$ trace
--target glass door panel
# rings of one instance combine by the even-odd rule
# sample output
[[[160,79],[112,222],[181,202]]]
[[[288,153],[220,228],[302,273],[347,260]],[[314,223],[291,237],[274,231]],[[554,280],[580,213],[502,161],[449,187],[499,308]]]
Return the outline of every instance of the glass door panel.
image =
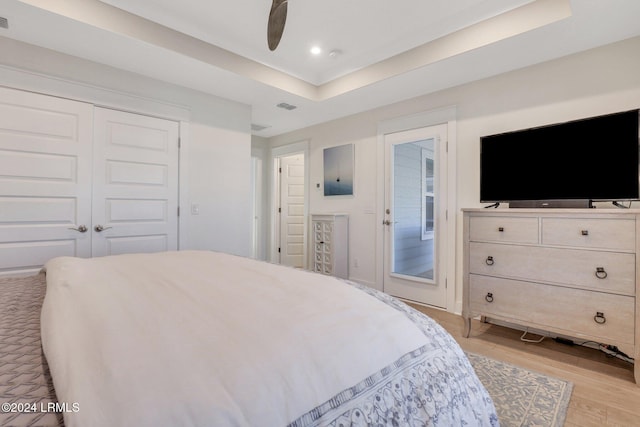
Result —
[[[421,140],[393,145],[392,206],[392,273],[433,282],[436,268],[435,257],[435,220],[434,209],[436,198],[435,165],[434,160],[435,138]]]

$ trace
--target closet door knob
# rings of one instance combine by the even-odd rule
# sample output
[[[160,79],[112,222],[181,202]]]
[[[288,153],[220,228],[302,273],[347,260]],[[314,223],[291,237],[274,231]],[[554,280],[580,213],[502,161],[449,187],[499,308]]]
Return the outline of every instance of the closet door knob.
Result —
[[[97,232],[101,232],[108,229],[113,228],[111,227],[105,227],[99,224],[95,226],[94,229]]]
[[[81,233],[85,233],[88,229],[85,225],[81,225],[76,228],[69,228],[70,230],[74,230],[79,232]]]

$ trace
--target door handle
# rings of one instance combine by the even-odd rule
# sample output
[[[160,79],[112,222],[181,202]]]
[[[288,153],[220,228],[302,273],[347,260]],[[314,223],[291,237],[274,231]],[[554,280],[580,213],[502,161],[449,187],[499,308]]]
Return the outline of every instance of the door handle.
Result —
[[[85,225],[81,225],[76,228],[72,227],[68,229],[73,230],[80,232],[81,233],[85,233],[88,229]]]
[[[105,227],[99,224],[95,226],[94,229],[97,232],[101,232],[108,229],[113,228],[109,226],[107,227]]]
[[[387,226],[391,224],[391,221],[389,220],[383,220],[383,225],[387,225]]]

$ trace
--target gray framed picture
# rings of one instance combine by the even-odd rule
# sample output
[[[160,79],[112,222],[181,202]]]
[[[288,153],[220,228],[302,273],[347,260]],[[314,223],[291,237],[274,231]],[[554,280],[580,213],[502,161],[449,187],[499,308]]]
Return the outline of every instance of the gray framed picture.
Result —
[[[354,157],[354,148],[353,144],[343,145],[324,149],[323,156],[324,178],[324,196],[353,195]]]

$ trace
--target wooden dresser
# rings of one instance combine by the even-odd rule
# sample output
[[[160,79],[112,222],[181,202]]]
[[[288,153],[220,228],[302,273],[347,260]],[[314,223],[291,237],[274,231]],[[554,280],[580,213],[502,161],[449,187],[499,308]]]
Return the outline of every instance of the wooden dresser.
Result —
[[[640,210],[608,209],[464,209],[463,214],[464,221],[463,314],[465,321],[465,337],[469,336],[472,317],[482,316],[534,329],[576,338],[576,342],[591,341],[615,346],[631,357],[637,360],[640,329],[636,313],[640,307],[636,298],[639,280],[637,251],[640,246],[637,230],[640,225]],[[640,367],[636,363],[634,371],[636,382],[640,383]]]

